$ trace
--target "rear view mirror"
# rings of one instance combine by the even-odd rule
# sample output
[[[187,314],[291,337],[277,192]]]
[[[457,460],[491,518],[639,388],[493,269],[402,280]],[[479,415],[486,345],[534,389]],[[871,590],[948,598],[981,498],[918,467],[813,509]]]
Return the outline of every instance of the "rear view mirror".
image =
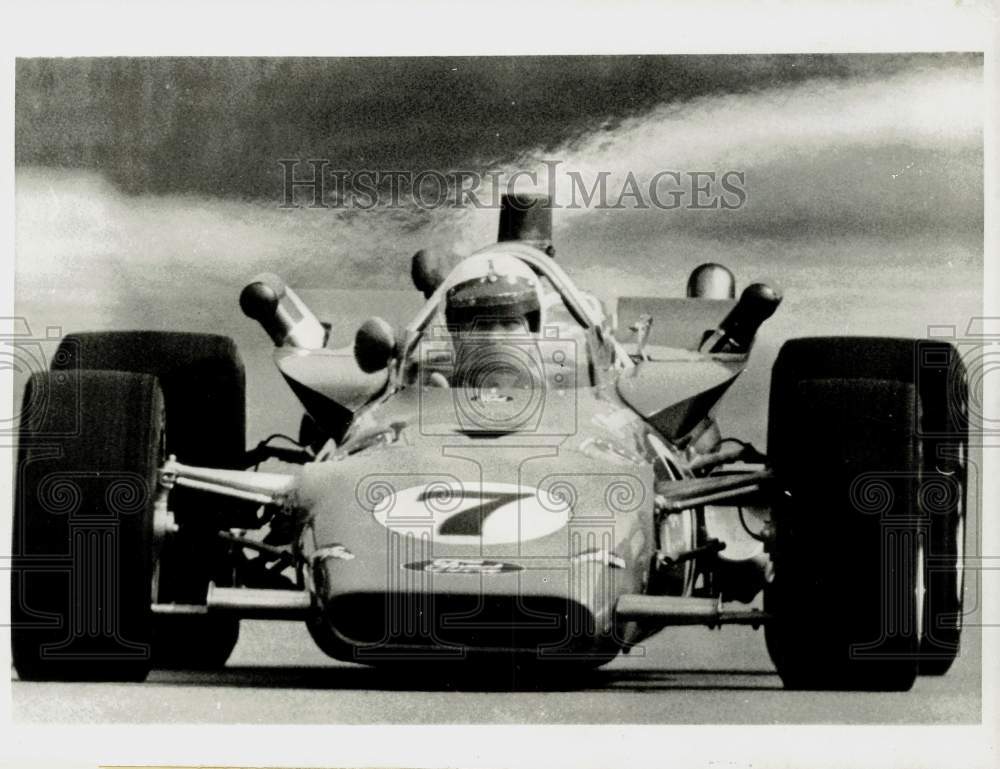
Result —
[[[393,327],[385,319],[375,317],[367,320],[357,331],[354,346],[354,353],[357,364],[363,372],[371,374],[385,369],[396,354],[397,345]]]

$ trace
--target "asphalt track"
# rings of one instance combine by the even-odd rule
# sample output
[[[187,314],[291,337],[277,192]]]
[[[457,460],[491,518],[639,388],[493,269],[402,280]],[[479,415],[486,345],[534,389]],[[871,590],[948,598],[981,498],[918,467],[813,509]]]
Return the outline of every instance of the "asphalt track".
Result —
[[[240,641],[226,669],[213,673],[155,671],[144,684],[12,683],[13,713],[16,721],[54,723],[262,723],[283,724],[446,723],[569,724],[597,723],[720,724],[832,723],[841,724],[977,724],[981,719],[979,645],[975,633],[965,632],[963,653],[946,677],[919,679],[910,693],[823,693],[783,691],[765,652],[762,633],[745,628],[667,630],[647,643],[642,654],[621,657],[602,669],[570,679],[521,681],[498,671],[489,679],[421,673],[411,670],[390,672],[331,661],[315,648],[304,628],[292,622],[244,622]]]

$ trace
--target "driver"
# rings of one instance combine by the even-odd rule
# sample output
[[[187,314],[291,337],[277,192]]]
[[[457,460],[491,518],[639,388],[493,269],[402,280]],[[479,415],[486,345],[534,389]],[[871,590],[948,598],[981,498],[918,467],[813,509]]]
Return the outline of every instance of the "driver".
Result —
[[[515,256],[503,254],[486,254],[466,260],[455,269],[445,295],[445,320],[453,344],[455,365],[451,385],[497,392],[503,389],[532,387],[538,368],[532,362],[538,356],[533,352],[542,323],[543,297],[539,278],[530,267]]]

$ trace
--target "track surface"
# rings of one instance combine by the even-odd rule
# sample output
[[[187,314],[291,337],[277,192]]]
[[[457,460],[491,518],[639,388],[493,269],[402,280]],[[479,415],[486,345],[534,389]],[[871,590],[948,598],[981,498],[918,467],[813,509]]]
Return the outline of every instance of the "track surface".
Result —
[[[973,633],[966,632],[964,653],[944,678],[920,678],[911,693],[887,694],[785,692],[766,656],[762,634],[743,627],[713,631],[691,628],[666,631],[649,642],[642,656],[621,657],[595,673],[554,681],[520,681],[498,672],[489,680],[454,679],[403,672],[392,673],[331,661],[316,650],[303,627],[290,623],[243,622],[241,640],[226,669],[216,673],[154,672],[144,685],[13,683],[13,711],[18,721],[75,723],[156,722],[221,723],[676,723],[974,723],[980,721],[979,645]]]

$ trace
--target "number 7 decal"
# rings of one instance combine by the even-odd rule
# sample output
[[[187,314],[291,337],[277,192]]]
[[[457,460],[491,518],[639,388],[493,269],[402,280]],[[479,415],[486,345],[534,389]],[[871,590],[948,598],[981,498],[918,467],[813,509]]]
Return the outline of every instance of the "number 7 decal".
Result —
[[[396,491],[388,504],[373,506],[372,515],[383,526],[398,534],[410,534],[418,538],[431,536],[441,545],[471,545],[480,546],[527,542],[553,534],[568,524],[571,512],[570,504],[566,501],[541,497],[545,493],[532,486],[521,484],[488,482],[470,483],[468,489],[458,479],[412,486]]]
[[[462,489],[453,491],[462,501],[480,502],[454,513],[439,524],[436,534],[443,535],[466,536],[481,536],[486,519],[492,514],[509,504],[514,504],[519,500],[532,497],[534,493],[526,492],[475,491]],[[426,491],[419,496],[417,501],[427,501],[428,495]]]

